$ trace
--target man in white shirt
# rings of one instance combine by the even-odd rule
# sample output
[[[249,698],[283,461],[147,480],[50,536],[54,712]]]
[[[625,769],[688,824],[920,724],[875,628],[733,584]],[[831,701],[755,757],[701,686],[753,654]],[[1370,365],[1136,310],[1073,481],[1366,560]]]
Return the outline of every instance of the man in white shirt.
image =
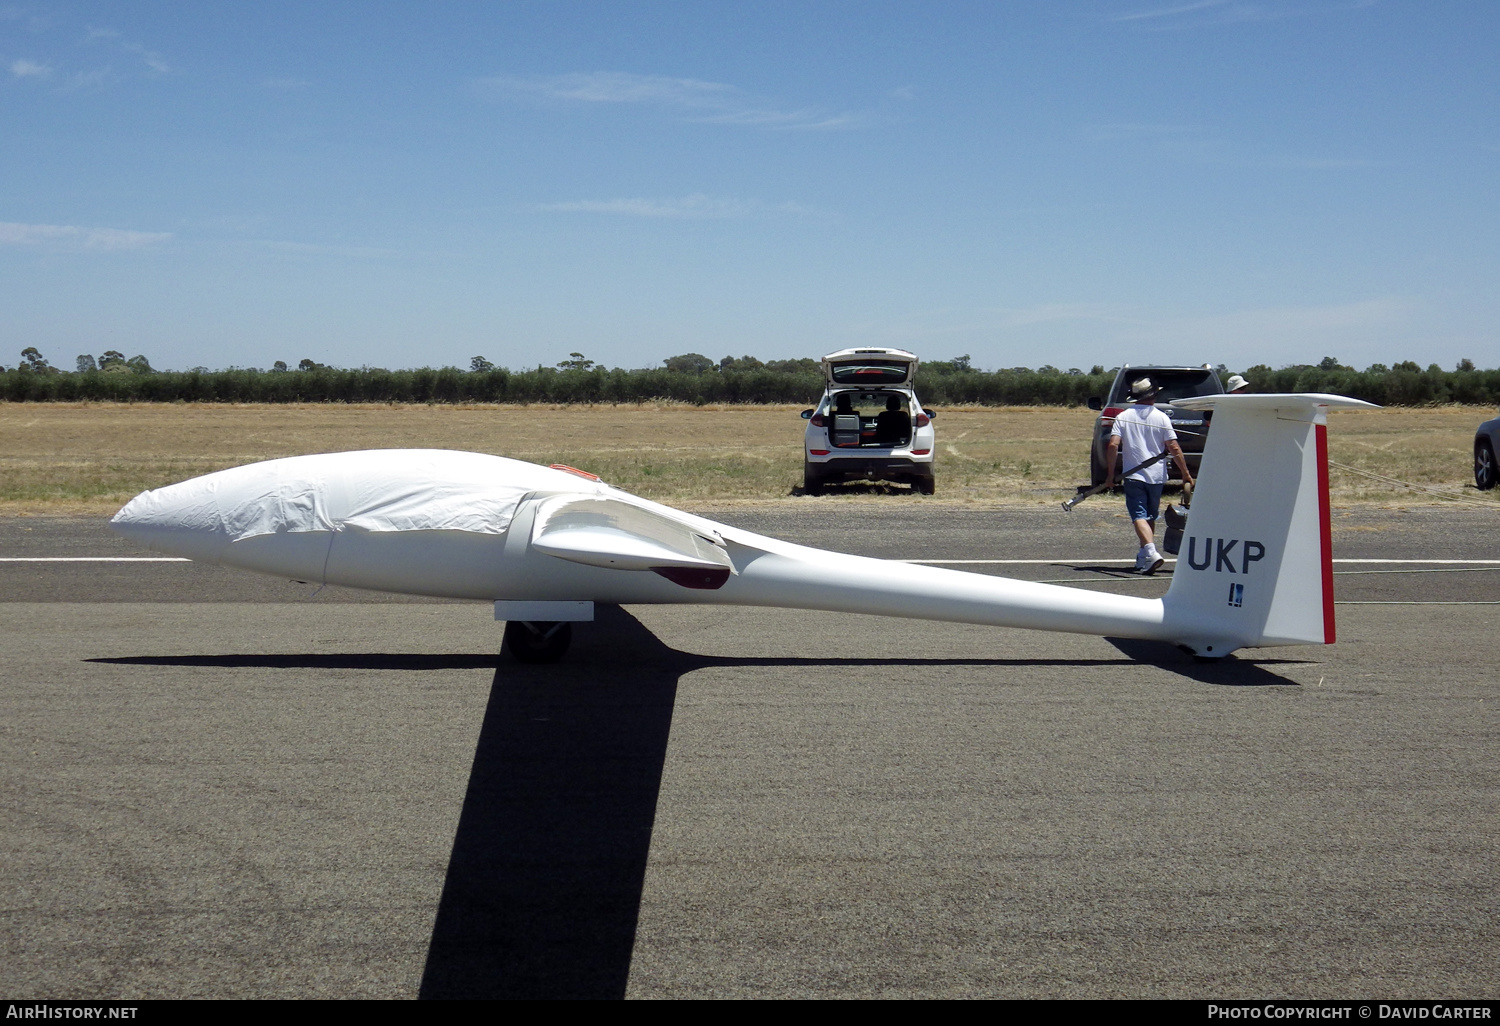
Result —
[[[1106,489],[1113,487],[1117,456],[1123,449],[1123,465],[1128,470],[1164,452],[1169,453],[1178,467],[1185,490],[1194,484],[1170,418],[1154,406],[1157,390],[1149,378],[1144,377],[1132,383],[1131,390],[1136,402],[1125,408],[1114,420],[1106,458]],[[1165,562],[1154,544],[1154,529],[1159,510],[1160,497],[1168,476],[1165,461],[1158,462],[1129,474],[1124,483],[1127,511],[1141,545],[1136,558],[1136,571],[1150,575]]]

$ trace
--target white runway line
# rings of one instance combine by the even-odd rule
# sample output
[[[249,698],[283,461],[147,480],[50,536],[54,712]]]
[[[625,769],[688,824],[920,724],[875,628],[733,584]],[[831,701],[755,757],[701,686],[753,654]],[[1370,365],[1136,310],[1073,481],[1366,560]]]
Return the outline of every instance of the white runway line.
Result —
[[[893,561],[914,564],[952,566],[959,565],[1024,565],[1133,564],[1133,558],[1100,557],[1096,558],[1076,557],[1065,557],[1053,559],[902,559]],[[83,563],[192,562],[183,557],[119,557],[89,556],[85,557],[0,557],[0,563]],[[1333,564],[1390,564],[1413,565],[1500,566],[1500,559],[1399,559],[1387,558],[1365,559],[1336,559]],[[1169,564],[1177,562],[1176,558],[1169,558],[1165,561]]]
[[[895,562],[935,565],[1056,565],[1131,564],[1134,560],[1117,558],[1075,559],[953,560],[927,559],[904,559]],[[0,563],[185,563],[193,561],[180,557],[0,557]],[[1477,568],[1500,568],[1500,559],[1383,559],[1333,559],[1334,564],[1386,564],[1462,566]],[[1500,601],[1470,600],[1335,600],[1338,605],[1498,605]],[[1400,573],[1445,572],[1413,570],[1409,571],[1346,571],[1342,573]],[[1080,586],[1090,582],[1067,580],[1035,582]],[[1110,578],[1129,581],[1154,579],[1150,576]],[[1167,563],[1176,563],[1176,559],[1168,559]]]
[[[939,565],[1056,565],[1078,563],[1120,563],[1129,564],[1134,562],[1133,558],[1102,557],[1097,559],[1064,558],[1054,559],[902,559],[893,561],[912,564]]]
[[[0,563],[48,563],[71,562],[85,563],[116,562],[191,562],[191,560],[181,557],[0,557]]]
[[[1073,557],[1052,559],[904,559],[895,561],[906,563],[936,565],[1060,565],[1108,563],[1130,564],[1134,562],[1133,557],[1123,558],[1110,557],[1090,558]],[[1392,558],[1346,559],[1332,559],[1333,564],[1375,564],[1500,566],[1500,559],[1396,559]],[[1168,564],[1177,562],[1177,558],[1166,558]]]
[[[1440,569],[1386,570],[1355,570],[1335,571],[1335,576],[1358,575],[1395,574],[1418,574],[1470,572],[1491,572],[1500,571],[1500,566],[1482,565],[1484,566],[1447,567]]]

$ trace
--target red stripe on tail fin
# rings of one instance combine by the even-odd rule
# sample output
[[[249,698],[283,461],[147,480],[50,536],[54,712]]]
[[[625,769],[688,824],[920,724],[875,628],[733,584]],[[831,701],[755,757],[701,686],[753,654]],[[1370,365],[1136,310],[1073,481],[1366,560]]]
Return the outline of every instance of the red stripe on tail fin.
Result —
[[[1334,592],[1332,565],[1331,520],[1327,442],[1327,429],[1325,424],[1317,424],[1315,428],[1321,544],[1324,644],[1335,643],[1335,625]]]

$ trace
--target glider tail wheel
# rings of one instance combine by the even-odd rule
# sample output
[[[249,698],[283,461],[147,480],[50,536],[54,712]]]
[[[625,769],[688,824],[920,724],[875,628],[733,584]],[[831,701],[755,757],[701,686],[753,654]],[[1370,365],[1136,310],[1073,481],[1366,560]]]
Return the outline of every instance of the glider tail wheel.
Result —
[[[532,664],[557,662],[567,651],[572,641],[572,628],[570,622],[535,622],[509,621],[504,632],[504,646],[518,662]]]

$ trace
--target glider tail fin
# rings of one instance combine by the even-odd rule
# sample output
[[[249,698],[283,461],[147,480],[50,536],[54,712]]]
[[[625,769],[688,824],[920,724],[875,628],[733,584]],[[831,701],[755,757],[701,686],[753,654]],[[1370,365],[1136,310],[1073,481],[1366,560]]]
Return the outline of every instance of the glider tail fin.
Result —
[[[1333,407],[1369,407],[1364,401],[1323,394],[1288,394],[1205,397],[1175,402],[1180,407],[1213,410],[1212,424],[1172,584],[1165,599],[1165,627],[1173,640],[1196,655],[1217,658],[1241,647],[1331,643],[1335,640],[1326,429],[1326,409]]]

